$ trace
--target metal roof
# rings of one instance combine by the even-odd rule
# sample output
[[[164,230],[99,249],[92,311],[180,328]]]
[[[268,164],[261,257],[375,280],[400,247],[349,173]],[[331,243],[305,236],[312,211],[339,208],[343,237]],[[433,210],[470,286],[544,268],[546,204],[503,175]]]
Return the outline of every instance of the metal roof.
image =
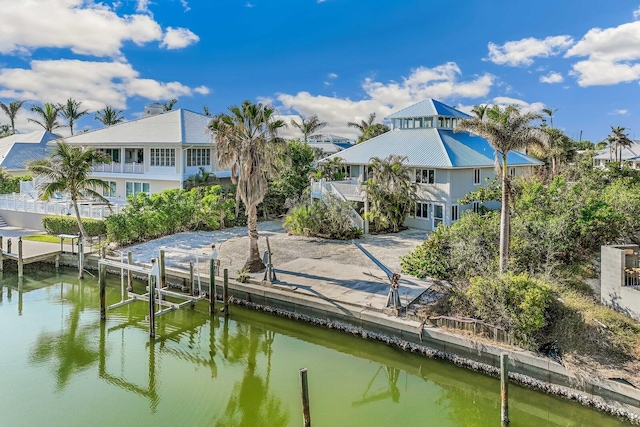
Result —
[[[43,130],[41,131],[36,131],[26,134],[16,134],[2,138],[0,138],[0,161],[8,155],[15,143],[20,143],[38,144],[59,138],[60,136]]]
[[[455,168],[460,167],[493,167],[495,160],[495,151],[485,139],[465,132],[461,133],[455,133],[451,130],[431,128],[411,129],[391,131],[323,159],[324,162],[338,156],[347,164],[369,164],[371,157],[385,158],[392,154],[408,157],[404,164],[411,167]],[[510,165],[514,166],[531,165],[539,165],[543,163],[519,152],[510,152],[507,159]]]
[[[178,109],[130,121],[65,138],[68,143],[73,144],[119,144],[169,143],[196,144],[212,144],[212,138],[206,131],[211,118],[207,116],[184,109]]]
[[[466,118],[472,117],[467,114],[452,107],[446,105],[434,99],[429,98],[405,108],[385,117],[385,119],[407,118],[418,117],[441,116],[447,117]]]
[[[47,142],[58,139],[59,135],[48,132],[44,131],[37,131],[26,134],[16,134],[0,139],[0,166],[12,170],[18,170],[27,169],[23,161],[32,161],[46,156]]]
[[[640,143],[634,142],[630,147],[626,147],[621,150],[623,160],[630,160],[635,159],[640,156]],[[616,155],[615,151],[610,147],[605,148],[597,151],[593,159],[604,160],[615,160],[616,158],[620,159],[620,152]]]

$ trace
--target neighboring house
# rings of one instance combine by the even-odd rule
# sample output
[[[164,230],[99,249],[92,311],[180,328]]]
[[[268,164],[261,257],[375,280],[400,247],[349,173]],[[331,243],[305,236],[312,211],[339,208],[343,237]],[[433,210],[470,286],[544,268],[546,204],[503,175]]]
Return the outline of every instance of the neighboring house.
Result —
[[[309,136],[307,141],[308,145],[323,153],[323,157],[329,155],[333,154],[351,147],[352,145],[351,141],[347,138],[331,134],[318,134]]]
[[[65,138],[69,144],[93,148],[106,152],[112,158],[112,163],[94,166],[93,176],[109,183],[111,188],[103,193],[106,198],[125,200],[127,196],[143,192],[148,194],[160,192],[167,189],[181,188],[185,180],[201,171],[214,173],[218,178],[229,178],[229,171],[220,171],[217,167],[215,146],[206,128],[212,118],[184,109],[179,109],[166,112],[151,111],[151,115],[135,120]]]
[[[621,157],[624,162],[628,162],[632,168],[640,168],[640,141],[635,141],[630,147],[620,148],[617,153],[614,145],[597,151],[596,152],[593,158],[594,166],[602,167],[611,162],[619,162]]]
[[[44,131],[37,131],[26,134],[17,134],[5,137],[0,139],[0,167],[4,168],[8,173],[15,176],[22,175],[27,173],[27,167],[25,163],[31,161],[46,157],[48,153],[47,143],[60,137],[55,134],[42,130]]]
[[[600,290],[601,298],[601,302],[635,319],[640,320],[640,247],[637,245],[618,245],[614,246],[601,246],[601,285]]]
[[[471,116],[433,99],[427,99],[386,117],[391,121],[393,130],[321,160],[326,162],[337,156],[343,160],[348,181],[316,184],[313,189],[314,197],[320,197],[321,193],[331,192],[352,201],[361,202],[360,206],[366,210],[361,184],[368,178],[368,165],[372,157],[385,158],[392,154],[408,157],[404,164],[411,169],[412,180],[417,183],[419,199],[413,214],[407,217],[404,225],[432,231],[440,223],[450,224],[459,219],[465,210],[480,210],[481,202],[464,205],[457,203],[468,193],[491,181],[495,176],[495,151],[485,139],[468,133],[454,133],[453,129],[459,120]],[[520,152],[513,151],[508,154],[509,174],[519,176],[528,173],[532,167],[544,164]],[[494,202],[487,207],[498,208],[500,203]]]

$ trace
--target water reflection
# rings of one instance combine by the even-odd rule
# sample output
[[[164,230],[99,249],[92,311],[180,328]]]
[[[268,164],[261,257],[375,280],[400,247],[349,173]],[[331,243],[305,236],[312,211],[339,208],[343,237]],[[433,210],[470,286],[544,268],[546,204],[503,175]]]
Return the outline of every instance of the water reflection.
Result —
[[[356,407],[390,398],[392,402],[399,403],[400,395],[400,391],[397,385],[397,382],[400,375],[400,370],[394,367],[383,365],[382,364],[368,384],[363,394],[361,399],[353,402],[352,406]],[[372,389],[380,373],[383,369],[386,374],[386,381],[385,385],[376,389]]]

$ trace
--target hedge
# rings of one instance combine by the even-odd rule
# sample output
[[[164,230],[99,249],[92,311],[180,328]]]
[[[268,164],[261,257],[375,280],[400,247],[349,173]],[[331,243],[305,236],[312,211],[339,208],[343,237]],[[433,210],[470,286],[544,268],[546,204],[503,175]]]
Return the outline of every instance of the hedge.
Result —
[[[42,225],[48,233],[53,235],[64,234],[79,234],[79,228],[75,217],[51,216],[46,216],[42,218]],[[101,220],[87,219],[83,219],[82,222],[88,237],[92,237],[106,235],[107,230],[105,222]]]

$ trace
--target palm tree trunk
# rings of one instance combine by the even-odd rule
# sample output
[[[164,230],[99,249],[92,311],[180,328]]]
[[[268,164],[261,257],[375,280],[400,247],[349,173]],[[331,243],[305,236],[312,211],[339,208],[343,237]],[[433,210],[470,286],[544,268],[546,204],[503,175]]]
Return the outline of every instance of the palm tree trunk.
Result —
[[[247,222],[249,241],[249,257],[246,262],[244,268],[251,272],[256,272],[265,268],[259,253],[258,242],[257,217],[257,205],[252,205],[247,208]]]
[[[83,244],[86,237],[86,233],[84,227],[82,223],[78,206],[77,201],[75,197],[72,197],[72,204],[76,214],[76,217],[81,236],[79,238],[83,240]],[[84,277],[83,267],[79,261],[79,274],[78,278],[81,279]],[[81,257],[83,256],[79,255],[79,259],[83,258]]]
[[[509,179],[507,165],[507,156],[503,152],[502,157],[502,200],[501,213],[500,236],[499,272],[501,276],[506,268],[508,262],[509,236],[510,231],[509,216]]]

